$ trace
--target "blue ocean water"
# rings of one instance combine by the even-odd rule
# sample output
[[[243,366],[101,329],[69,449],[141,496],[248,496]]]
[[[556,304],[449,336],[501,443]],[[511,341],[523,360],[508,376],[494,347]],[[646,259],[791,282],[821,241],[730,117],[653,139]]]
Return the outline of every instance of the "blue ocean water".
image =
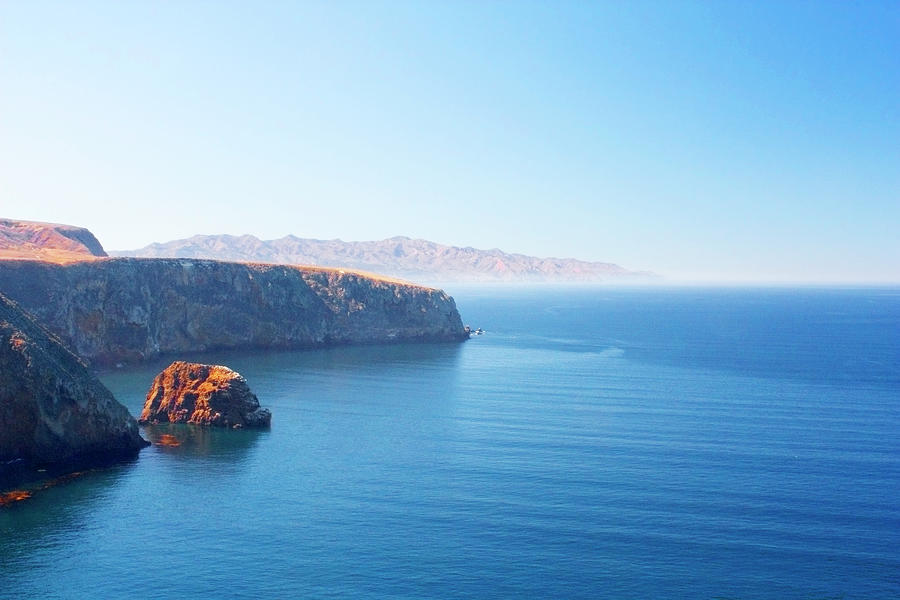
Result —
[[[186,357],[220,361],[240,371],[274,417],[271,431],[220,431],[171,426],[145,429],[148,439],[174,434],[180,446],[153,445],[131,463],[88,473],[0,511],[0,598],[213,598],[535,598],[900,599],[900,289],[471,289],[452,290],[466,322],[487,332],[463,344],[338,348],[319,351]],[[102,374],[107,385],[135,415],[160,364]]]

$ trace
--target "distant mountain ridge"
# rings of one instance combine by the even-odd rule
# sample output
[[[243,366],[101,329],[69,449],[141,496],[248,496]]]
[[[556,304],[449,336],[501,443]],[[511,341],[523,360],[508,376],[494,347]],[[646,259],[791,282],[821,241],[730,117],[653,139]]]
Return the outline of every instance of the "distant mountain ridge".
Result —
[[[292,235],[273,240],[262,240],[252,235],[197,235],[190,238],[153,244],[137,250],[109,252],[114,256],[156,258],[200,258],[232,261],[311,265],[356,269],[412,280],[471,281],[590,281],[653,276],[648,273],[630,271],[616,264],[556,258],[541,258],[504,252],[498,249],[485,250],[445,245],[425,240],[399,236],[379,241],[345,242],[341,240],[321,240],[300,238]]]

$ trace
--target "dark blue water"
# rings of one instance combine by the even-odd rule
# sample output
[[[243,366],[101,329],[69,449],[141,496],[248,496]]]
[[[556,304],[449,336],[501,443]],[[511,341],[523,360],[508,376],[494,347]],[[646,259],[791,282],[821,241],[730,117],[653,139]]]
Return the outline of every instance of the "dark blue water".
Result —
[[[488,332],[464,344],[350,348],[280,354],[207,356],[239,369],[274,416],[271,432],[217,431],[179,427],[145,429],[150,440],[168,432],[180,440],[179,447],[154,445],[129,464],[84,475],[0,511],[0,597],[285,598],[571,598],[900,599],[900,289],[755,290],[505,290],[452,289],[466,321]],[[164,363],[102,376],[118,398],[137,414],[152,378]]]

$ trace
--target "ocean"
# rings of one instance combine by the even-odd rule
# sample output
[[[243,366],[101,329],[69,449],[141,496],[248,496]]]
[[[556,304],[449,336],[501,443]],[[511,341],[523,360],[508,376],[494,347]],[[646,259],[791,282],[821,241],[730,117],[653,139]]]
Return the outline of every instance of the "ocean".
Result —
[[[32,498],[0,509],[0,598],[335,598],[900,599],[900,288],[458,288],[450,287],[465,322],[486,332],[462,344],[349,347],[297,352],[179,356],[222,363],[240,371],[273,417],[272,429],[255,432],[164,426],[143,429],[155,443],[132,462],[89,472],[35,492]],[[101,380],[137,416],[152,379],[166,362],[102,373]]]

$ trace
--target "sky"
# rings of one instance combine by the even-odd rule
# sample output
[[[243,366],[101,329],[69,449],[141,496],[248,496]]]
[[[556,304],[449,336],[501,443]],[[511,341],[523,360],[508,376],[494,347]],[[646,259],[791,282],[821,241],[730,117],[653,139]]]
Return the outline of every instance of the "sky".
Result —
[[[669,281],[843,283],[900,283],[900,1],[645,1],[313,2],[56,2],[0,0],[0,217],[74,224],[90,228],[107,249],[123,250],[198,234],[252,234],[267,240],[290,234],[317,239],[372,240],[401,235],[454,245],[607,262],[664,275]]]

